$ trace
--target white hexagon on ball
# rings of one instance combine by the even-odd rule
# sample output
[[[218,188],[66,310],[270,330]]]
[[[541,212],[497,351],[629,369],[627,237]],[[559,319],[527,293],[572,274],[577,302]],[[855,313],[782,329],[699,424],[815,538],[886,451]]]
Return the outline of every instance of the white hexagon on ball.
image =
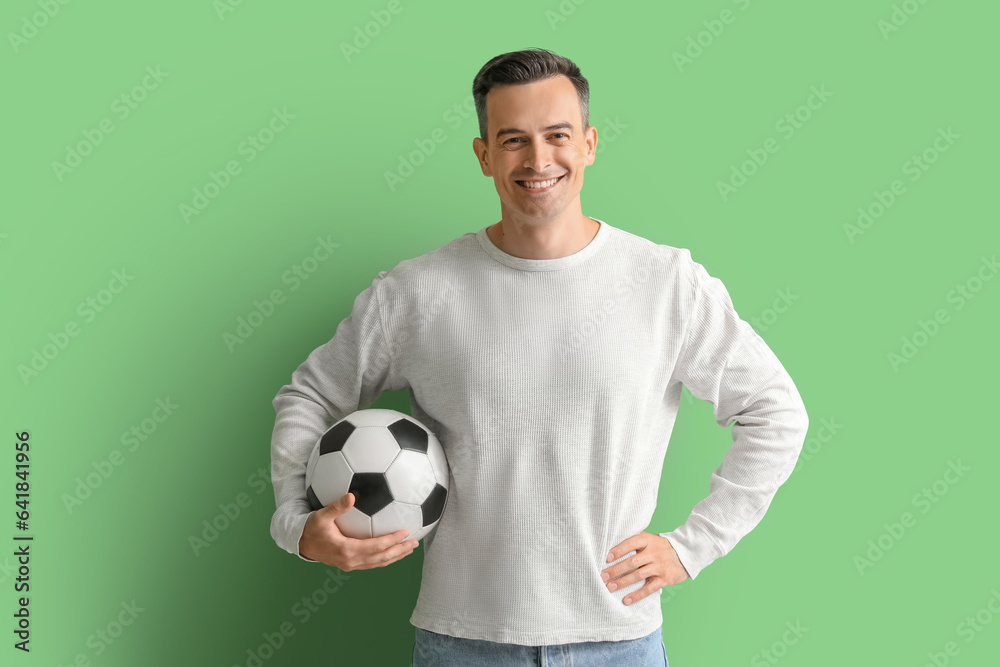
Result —
[[[386,471],[386,477],[394,499],[399,502],[410,503],[418,505],[425,500],[437,482],[434,473],[429,457],[425,454],[409,450],[402,450]]]

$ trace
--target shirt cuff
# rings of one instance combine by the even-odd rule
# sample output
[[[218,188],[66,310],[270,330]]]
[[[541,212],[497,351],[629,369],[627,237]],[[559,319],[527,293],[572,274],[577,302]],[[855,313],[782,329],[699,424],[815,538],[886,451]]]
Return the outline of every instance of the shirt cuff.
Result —
[[[690,527],[681,526],[677,530],[659,534],[668,539],[677,554],[678,558],[692,580],[696,578],[700,572],[718,557],[717,549],[708,537],[694,536]]]

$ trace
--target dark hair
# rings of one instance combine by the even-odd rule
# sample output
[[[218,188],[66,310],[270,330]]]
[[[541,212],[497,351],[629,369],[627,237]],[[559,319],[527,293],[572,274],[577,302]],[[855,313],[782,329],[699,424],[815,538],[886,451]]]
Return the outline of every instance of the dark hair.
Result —
[[[542,48],[534,48],[519,51],[505,53],[491,59],[480,70],[474,79],[472,89],[479,124],[480,138],[487,139],[487,120],[486,95],[494,86],[516,84],[526,84],[560,75],[566,75],[574,85],[579,99],[584,130],[589,126],[589,84],[577,65],[569,59]]]

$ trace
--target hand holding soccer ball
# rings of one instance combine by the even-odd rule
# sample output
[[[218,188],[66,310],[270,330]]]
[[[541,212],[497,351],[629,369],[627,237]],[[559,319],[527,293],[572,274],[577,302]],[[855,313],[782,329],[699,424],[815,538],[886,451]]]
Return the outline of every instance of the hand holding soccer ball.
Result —
[[[419,541],[435,529],[444,511],[448,495],[450,473],[442,445],[429,429],[409,415],[386,409],[368,409],[357,411],[338,421],[323,434],[315,445],[306,466],[305,495],[313,511],[307,520],[299,545],[299,552],[304,558],[321,561],[346,571],[384,566],[409,554]],[[410,542],[400,545],[409,536]]]
[[[419,542],[415,540],[401,541],[407,538],[407,530],[403,529],[391,534],[373,538],[359,539],[344,536],[334,520],[355,505],[353,494],[347,493],[328,506],[310,514],[299,542],[299,552],[305,558],[321,562],[339,568],[345,572],[386,566],[412,553]]]

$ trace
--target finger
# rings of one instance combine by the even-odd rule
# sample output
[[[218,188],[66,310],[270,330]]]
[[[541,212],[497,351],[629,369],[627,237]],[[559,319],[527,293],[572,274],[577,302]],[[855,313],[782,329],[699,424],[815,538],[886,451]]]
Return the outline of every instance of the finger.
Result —
[[[401,529],[396,532],[381,536],[372,538],[345,538],[353,542],[352,546],[355,554],[370,555],[377,555],[382,554],[396,546],[401,545],[411,549],[416,546],[418,542],[414,540],[403,541],[410,535],[408,529]]]
[[[409,537],[409,531],[406,529],[401,529],[393,533],[375,538],[371,538],[374,551],[383,551],[401,543]]]
[[[622,542],[611,549],[607,557],[606,562],[610,562],[627,554],[633,551],[637,552],[643,548],[645,544],[645,540],[642,534],[631,537]]]
[[[657,573],[656,568],[651,565],[648,565],[623,575],[618,578],[611,580],[605,584],[609,591],[614,591],[637,582],[651,577]]]
[[[634,544],[635,536],[632,536],[611,549],[606,559],[606,562],[611,562],[620,557],[632,551],[636,550]]]
[[[636,554],[619,562],[612,566],[605,569],[602,573],[602,579],[604,574],[608,575],[606,580],[611,581],[627,573],[637,569],[649,561],[643,556]]]
[[[361,553],[373,553],[382,551],[402,542],[409,535],[409,531],[404,528],[388,534],[375,537],[359,538],[349,536],[340,531],[338,525],[337,527],[344,540],[349,541],[351,549]]]
[[[375,554],[371,554],[364,558],[354,569],[372,569],[380,567],[384,567],[409,555],[413,552],[414,548],[405,543],[394,545],[388,549]]]
[[[623,604],[630,605],[644,598],[662,588],[658,578],[651,577],[645,586],[627,595],[623,600]]]
[[[354,494],[348,492],[334,501],[334,502],[318,510],[317,513],[321,513],[325,516],[330,516],[334,518],[346,512],[354,505],[355,499]]]

